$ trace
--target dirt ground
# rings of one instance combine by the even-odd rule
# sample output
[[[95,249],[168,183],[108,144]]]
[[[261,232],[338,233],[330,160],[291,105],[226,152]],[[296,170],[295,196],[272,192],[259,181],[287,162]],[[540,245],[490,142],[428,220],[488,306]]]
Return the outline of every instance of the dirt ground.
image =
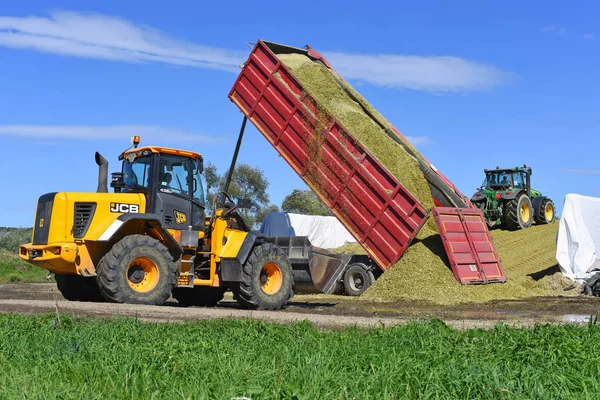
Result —
[[[498,323],[505,323],[517,326],[530,326],[537,323],[571,323],[584,324],[600,312],[600,299],[586,296],[570,297],[542,297],[519,300],[494,301],[481,304],[466,304],[451,306],[442,306],[424,302],[406,300],[389,303],[382,303],[341,296],[325,295],[296,295],[285,310],[273,312],[240,310],[229,294],[216,308],[182,308],[173,300],[162,306],[150,306],[98,303],[69,302],[63,299],[54,284],[0,284],[0,312],[29,314],[52,313],[99,316],[130,316],[149,321],[172,322],[221,318],[255,318],[278,323],[288,323],[307,320],[323,328],[338,328],[352,326],[368,327],[389,326],[410,321],[437,318],[456,328],[489,328]]]

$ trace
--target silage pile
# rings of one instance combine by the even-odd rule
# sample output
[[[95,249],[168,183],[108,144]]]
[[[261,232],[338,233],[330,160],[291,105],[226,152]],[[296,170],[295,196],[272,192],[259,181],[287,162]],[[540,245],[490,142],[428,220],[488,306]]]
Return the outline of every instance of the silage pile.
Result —
[[[555,266],[555,241],[558,224],[532,227],[523,231],[513,232],[494,230],[492,235],[508,279],[508,283],[471,286],[460,285],[455,279],[449,267],[434,220],[430,218],[402,259],[379,278],[375,284],[362,296],[366,299],[389,301],[404,299],[426,300],[440,304],[453,304],[471,302],[482,302],[497,299],[511,299],[538,296],[575,295],[579,293],[576,289],[564,291],[573,284],[561,274]],[[359,94],[343,80],[338,82],[324,66],[300,54],[282,54],[277,55],[302,83],[306,92],[316,100],[320,106],[332,115],[374,156],[427,208],[434,207],[429,186],[419,168],[419,163],[405,148],[394,141],[363,109],[368,109],[384,126],[391,128],[390,124]],[[337,249],[351,252],[357,248],[356,244],[344,249]],[[408,142],[406,145],[413,154],[419,154]],[[348,95],[347,90],[353,94],[354,99]]]
[[[301,54],[280,54],[278,56],[300,81],[307,92],[318,102],[319,106],[335,117],[352,135],[396,177],[425,208],[430,208],[434,205],[428,183],[419,168],[419,162],[407,152],[405,148],[394,141],[363,109],[364,106],[372,113],[389,129],[393,128],[363,97],[344,81],[337,82],[330,71],[320,64]],[[436,227],[432,220],[427,225],[419,237],[425,238]],[[350,97],[340,84],[350,91],[359,102]],[[417,152],[411,144],[407,143],[413,152]],[[318,157],[318,154],[312,155]]]

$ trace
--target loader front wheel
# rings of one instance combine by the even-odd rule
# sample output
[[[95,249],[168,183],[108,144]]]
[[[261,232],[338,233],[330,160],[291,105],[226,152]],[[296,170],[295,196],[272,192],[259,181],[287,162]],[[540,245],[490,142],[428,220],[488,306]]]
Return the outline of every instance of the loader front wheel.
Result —
[[[234,297],[242,307],[255,309],[274,310],[282,308],[293,295],[293,280],[291,264],[286,254],[278,247],[269,243],[265,243],[254,248],[242,269],[242,281],[234,289]]]
[[[174,288],[172,294],[181,306],[187,307],[191,306],[206,307],[215,307],[223,298],[227,288],[213,287],[196,287],[194,288]]]
[[[55,278],[58,290],[60,291],[64,298],[70,301],[97,302],[103,301],[104,299],[100,293],[96,283],[96,279],[92,277],[86,278],[82,276],[73,274],[55,274]]]
[[[516,230],[528,228],[532,225],[534,213],[532,203],[528,196],[524,194],[522,194],[516,198],[505,203],[504,217],[506,226],[510,230]]]
[[[142,235],[129,235],[117,242],[101,260],[97,269],[98,279],[97,277],[98,286],[103,297],[110,302],[161,305],[169,298],[176,283],[176,268],[173,258],[166,247],[159,241],[148,236]]]

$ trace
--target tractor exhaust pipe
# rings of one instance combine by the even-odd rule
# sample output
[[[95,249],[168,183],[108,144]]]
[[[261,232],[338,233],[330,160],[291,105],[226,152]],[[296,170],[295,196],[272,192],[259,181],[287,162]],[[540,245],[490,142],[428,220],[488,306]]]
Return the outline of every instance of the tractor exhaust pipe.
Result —
[[[108,179],[108,162],[99,152],[95,152],[95,160],[99,168],[98,182],[97,193],[108,193],[108,187],[107,183]]]

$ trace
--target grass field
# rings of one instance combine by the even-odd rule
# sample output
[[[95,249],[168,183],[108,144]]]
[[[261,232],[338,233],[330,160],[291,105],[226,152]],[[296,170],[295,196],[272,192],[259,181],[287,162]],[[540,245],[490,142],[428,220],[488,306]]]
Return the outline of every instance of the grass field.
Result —
[[[456,331],[437,321],[369,331],[365,330],[321,331],[306,323],[281,326],[250,320],[220,320],[178,324],[150,324],[131,319],[104,320],[75,318],[61,315],[59,323],[55,316],[33,316],[0,315],[0,398],[176,398],[225,399],[244,395],[252,399],[274,399],[513,398],[541,399],[560,398],[598,398],[600,394],[600,358],[594,344],[600,342],[600,326],[540,326],[529,329],[517,329],[501,326],[489,331],[480,330]]]

